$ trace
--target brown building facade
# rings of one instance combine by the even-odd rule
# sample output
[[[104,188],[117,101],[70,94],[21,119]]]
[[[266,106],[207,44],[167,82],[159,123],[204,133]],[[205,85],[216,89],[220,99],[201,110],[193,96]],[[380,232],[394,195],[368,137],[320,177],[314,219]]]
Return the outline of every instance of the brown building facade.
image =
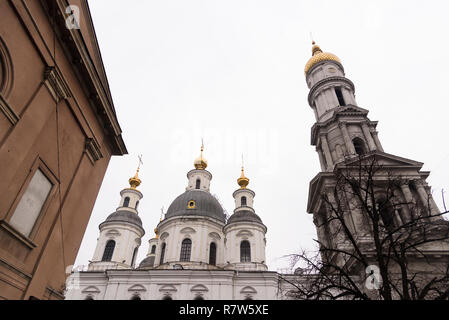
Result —
[[[92,21],[86,0],[0,0],[0,299],[62,299],[66,278],[75,259],[108,164],[112,155],[122,155],[127,153],[116,116]],[[79,8],[79,19],[74,15]]]

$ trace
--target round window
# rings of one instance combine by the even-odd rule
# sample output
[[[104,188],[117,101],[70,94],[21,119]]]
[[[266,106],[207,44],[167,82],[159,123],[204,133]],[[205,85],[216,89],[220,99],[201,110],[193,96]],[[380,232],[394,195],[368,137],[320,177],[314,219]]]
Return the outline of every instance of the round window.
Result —
[[[188,209],[191,209],[195,208],[195,201],[191,200],[188,202],[188,206],[187,204]]]

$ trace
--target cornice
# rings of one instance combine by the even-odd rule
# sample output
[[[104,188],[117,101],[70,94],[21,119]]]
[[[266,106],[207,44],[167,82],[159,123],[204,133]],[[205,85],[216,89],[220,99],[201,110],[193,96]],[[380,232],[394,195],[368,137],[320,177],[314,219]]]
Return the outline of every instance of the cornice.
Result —
[[[333,76],[335,77],[330,77],[323,79],[319,81],[310,89],[308,97],[308,101],[311,108],[313,106],[312,99],[312,98],[316,91],[326,84],[333,82],[337,82],[341,83],[341,82],[345,83],[350,86],[353,91],[355,91],[355,87],[352,81],[344,77],[338,76]]]
[[[64,50],[67,57],[72,63],[72,67],[79,78],[80,82],[87,92],[86,93],[93,108],[103,124],[106,132],[109,136],[113,155],[120,155],[127,154],[127,150],[121,135],[122,132],[116,116],[108,85],[103,82],[99,75],[99,71],[92,60],[80,30],[78,29],[68,29],[65,25],[66,14],[65,9],[69,4],[66,0],[57,0],[53,2],[40,0],[42,7],[46,12],[50,20],[56,12],[55,22],[56,34]]]
[[[356,123],[366,122],[370,127],[376,127],[378,122],[369,120],[367,116],[369,112],[366,110],[352,105],[348,105],[344,107],[339,107],[337,111],[335,111],[331,118],[328,119],[323,122],[317,122],[312,126],[311,131],[311,145],[316,145],[316,140],[319,135],[320,129],[327,127],[331,124],[343,118],[354,116],[360,116],[363,118],[359,120],[347,121],[339,121],[347,124]]]

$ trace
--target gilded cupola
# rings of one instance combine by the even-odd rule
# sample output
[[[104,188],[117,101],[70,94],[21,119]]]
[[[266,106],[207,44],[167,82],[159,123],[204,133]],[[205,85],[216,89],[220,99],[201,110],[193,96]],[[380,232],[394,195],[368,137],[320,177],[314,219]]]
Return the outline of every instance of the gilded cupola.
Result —
[[[323,52],[319,46],[313,41],[312,44],[312,56],[308,61],[306,65],[304,70],[305,74],[315,65],[323,61],[334,61],[340,63],[341,63],[340,59],[335,55],[331,53]]]

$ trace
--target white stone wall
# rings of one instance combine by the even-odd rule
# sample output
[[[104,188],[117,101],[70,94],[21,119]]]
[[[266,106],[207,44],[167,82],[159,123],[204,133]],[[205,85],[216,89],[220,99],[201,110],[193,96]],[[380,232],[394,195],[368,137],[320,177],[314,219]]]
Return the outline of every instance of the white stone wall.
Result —
[[[90,269],[96,268],[94,263],[101,261],[102,259],[106,244],[110,240],[114,240],[116,244],[114,250],[112,257],[111,262],[116,262],[124,265],[131,266],[134,249],[140,246],[141,242],[141,238],[143,235],[142,230],[131,224],[122,222],[108,222],[102,226],[95,251],[92,259],[92,263]]]
[[[238,270],[267,270],[265,253],[266,243],[265,235],[266,231],[265,227],[261,225],[249,222],[241,222],[225,226],[224,230],[226,234],[226,256],[225,260]],[[245,240],[249,241],[251,250],[251,263],[240,263],[240,243]]]
[[[246,197],[247,201],[247,205],[245,206],[252,208],[254,203],[254,198],[255,194],[252,190],[248,189],[237,189],[233,194],[233,196],[235,200],[235,207],[236,209],[240,207],[241,207],[241,199],[243,196]]]
[[[196,182],[199,178],[200,182],[200,190],[206,191],[210,192],[210,182],[212,178],[212,174],[206,170],[198,170],[194,169],[194,170],[189,171],[187,175],[188,181],[188,185],[186,189],[187,190],[188,190],[196,189]]]
[[[165,241],[166,247],[164,263],[179,263],[182,241],[186,238],[192,239],[191,262],[209,264],[209,248],[211,242],[215,242],[217,250],[216,265],[224,265],[224,235],[222,229],[224,224],[214,219],[200,216],[192,216],[190,217],[172,217],[161,222],[158,227],[160,236],[157,246],[157,253],[155,262],[155,266],[159,265],[162,245]]]
[[[143,300],[162,300],[167,294],[173,299],[193,300],[198,294],[207,300],[242,300],[248,298],[256,300],[274,300],[283,298],[282,291],[278,288],[279,275],[275,272],[248,272],[224,270],[215,270],[211,271],[203,270],[109,270],[105,272],[89,272],[73,273],[68,281],[72,284],[66,294],[66,300],[84,300],[89,295],[95,300],[129,300],[136,294]]]
[[[136,205],[138,201],[140,201],[143,197],[142,193],[140,191],[133,189],[127,188],[129,189],[124,189],[120,192],[121,198],[121,200],[119,206],[116,210],[125,210],[130,211],[136,213],[138,212],[138,207],[136,210]],[[124,202],[126,197],[129,197],[130,199],[129,205],[127,207],[123,207]]]

